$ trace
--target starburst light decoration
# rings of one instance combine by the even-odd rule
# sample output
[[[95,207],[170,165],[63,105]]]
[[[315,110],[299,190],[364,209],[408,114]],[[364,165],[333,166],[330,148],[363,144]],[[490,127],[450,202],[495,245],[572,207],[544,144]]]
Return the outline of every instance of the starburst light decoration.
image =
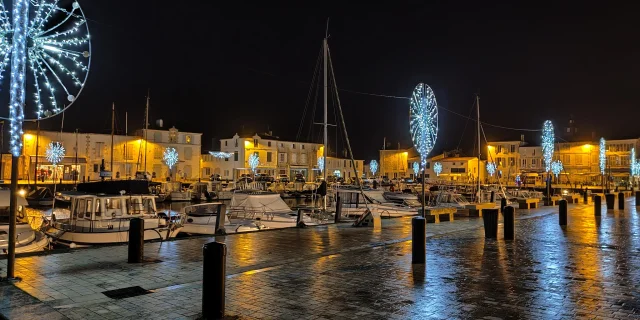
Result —
[[[442,164],[439,162],[435,162],[437,163],[434,163],[433,169],[437,176],[439,176],[443,169]]]
[[[0,2],[0,82],[6,68],[10,64],[9,114],[0,118],[10,120],[10,143],[11,153],[16,157],[20,155],[22,147],[22,123],[26,120],[44,119],[57,115],[73,104],[82,90],[88,77],[91,54],[90,35],[84,14],[78,2],[74,0],[13,0],[11,20],[3,2]]]
[[[64,157],[65,153],[65,149],[61,143],[59,142],[50,142],[47,147],[45,151],[45,156],[46,158],[51,164],[55,166],[59,163],[61,162]]]
[[[371,160],[370,165],[370,170],[375,177],[375,175],[378,169],[378,162],[375,160]]]
[[[410,100],[410,133],[414,145],[420,155],[422,168],[426,166],[427,157],[434,147],[437,138],[438,128],[438,111],[436,98],[434,92],[427,84],[419,83],[414,90]]]
[[[556,160],[551,163],[551,169],[552,173],[556,176],[556,179],[560,173],[561,173],[563,169],[563,165],[561,161],[560,160]]]
[[[213,157],[221,159],[226,159],[230,158],[233,154],[234,153],[220,152],[215,152],[211,151],[209,152]]]
[[[168,147],[164,149],[163,159],[166,165],[168,165],[170,170],[171,170],[174,165],[179,161],[179,158],[178,153],[175,148],[171,147]]]
[[[487,162],[486,167],[487,172],[488,172],[491,177],[495,174],[497,167],[495,163],[496,162]]]
[[[606,143],[605,139],[601,136],[599,143],[599,166],[601,174],[603,175],[605,174],[606,164]]]
[[[253,153],[249,156],[248,161],[249,166],[254,173],[256,172],[256,168],[258,167],[260,163],[258,154],[254,153]]]
[[[319,156],[317,160],[317,166],[321,173],[322,172],[324,171],[325,164],[325,160],[324,156]]]
[[[420,166],[418,162],[413,162],[412,168],[413,167],[414,176],[417,176],[420,171]]]
[[[553,156],[554,150],[555,139],[554,134],[554,128],[552,123],[550,120],[546,120],[543,125],[542,140],[542,145],[543,159],[545,166],[545,172],[549,172],[551,169],[551,164]]]

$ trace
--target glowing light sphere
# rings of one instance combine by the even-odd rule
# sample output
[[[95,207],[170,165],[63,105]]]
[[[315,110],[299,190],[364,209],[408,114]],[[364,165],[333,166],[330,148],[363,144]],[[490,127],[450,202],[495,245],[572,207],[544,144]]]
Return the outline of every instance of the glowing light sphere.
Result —
[[[10,143],[11,153],[15,156],[19,156],[22,148],[22,123],[26,120],[44,119],[57,115],[72,105],[80,94],[88,77],[91,55],[90,35],[84,14],[78,2],[74,0],[14,0],[10,18],[3,2],[0,2],[0,83],[9,64],[10,66],[10,84],[2,83],[3,91],[9,90],[8,101],[1,102],[9,105],[8,115],[0,115],[1,119],[10,120]]]
[[[556,176],[556,179],[560,173],[561,173],[563,169],[563,165],[561,161],[560,160],[556,160],[551,163],[551,169],[552,173]]]
[[[334,176],[340,178],[341,176],[341,171],[339,170],[334,170]]]
[[[163,159],[166,165],[168,165],[170,170],[171,170],[174,165],[179,161],[179,158],[178,153],[175,148],[170,147],[166,147],[163,154]]]
[[[61,143],[59,142],[50,142],[47,147],[45,151],[45,158],[54,166],[61,162],[64,157],[65,153],[65,149]]]
[[[249,156],[248,161],[249,166],[254,173],[256,172],[256,168],[258,167],[260,163],[258,154],[254,153],[253,153]]]
[[[413,167],[414,176],[417,176],[420,171],[420,166],[418,162],[413,162],[412,168]]]
[[[426,165],[427,157],[434,147],[437,138],[438,128],[438,111],[436,98],[434,92],[427,84],[419,83],[414,90],[410,100],[410,133],[414,145],[420,155],[421,164],[424,168]]]
[[[492,177],[495,173],[497,169],[495,162],[487,162],[486,167],[486,169],[490,176]]]
[[[370,170],[374,176],[378,170],[378,162],[375,160],[371,160],[370,165]]]
[[[603,175],[605,174],[606,164],[606,143],[605,139],[601,136],[599,143],[599,166],[601,174]]]
[[[433,169],[437,176],[439,176],[441,173],[443,169],[442,164],[439,162],[435,162],[433,166]]]
[[[553,156],[554,150],[555,139],[554,132],[554,128],[552,123],[550,120],[546,120],[543,125],[542,140],[542,147],[543,159],[545,166],[545,171],[548,172],[551,170],[551,164]]]
[[[209,152],[213,157],[221,159],[226,159],[230,158],[233,154],[234,153],[220,152],[215,152],[211,151]]]
[[[324,156],[319,156],[317,160],[317,166],[321,173],[322,172],[324,171],[325,164],[325,160]]]

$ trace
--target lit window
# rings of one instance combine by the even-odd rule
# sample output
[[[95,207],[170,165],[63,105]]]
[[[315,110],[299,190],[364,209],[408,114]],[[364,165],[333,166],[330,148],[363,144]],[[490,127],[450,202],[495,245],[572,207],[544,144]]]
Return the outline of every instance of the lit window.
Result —
[[[191,144],[192,137],[190,136],[192,135],[186,135],[186,138],[185,139],[187,144]]]

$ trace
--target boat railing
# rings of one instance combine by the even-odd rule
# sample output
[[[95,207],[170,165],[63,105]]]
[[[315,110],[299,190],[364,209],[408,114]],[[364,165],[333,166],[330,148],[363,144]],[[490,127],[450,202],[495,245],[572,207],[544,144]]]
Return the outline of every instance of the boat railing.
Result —
[[[128,217],[118,217],[103,219],[90,219],[86,218],[74,219],[68,219],[52,220],[52,226],[53,228],[67,232],[85,232],[89,233],[94,232],[117,232],[129,230],[129,221],[134,218],[145,218],[149,219],[151,217],[137,216],[130,216]],[[165,226],[169,224],[163,217],[156,217],[158,220],[158,226]],[[178,224],[182,222],[182,218],[178,221],[172,224]],[[83,222],[82,224],[78,224],[78,222]]]

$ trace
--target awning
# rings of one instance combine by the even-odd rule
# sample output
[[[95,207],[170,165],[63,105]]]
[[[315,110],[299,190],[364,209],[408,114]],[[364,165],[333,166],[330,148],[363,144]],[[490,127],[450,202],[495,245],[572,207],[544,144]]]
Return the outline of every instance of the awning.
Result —
[[[67,165],[72,165],[76,164],[76,158],[74,157],[64,157],[60,163],[58,164]],[[44,156],[38,156],[38,165],[52,165],[52,163],[47,160]],[[77,157],[77,164],[81,165],[82,164],[87,164],[86,158]],[[30,159],[31,163],[35,164],[35,162],[36,156],[30,156],[31,160]]]

